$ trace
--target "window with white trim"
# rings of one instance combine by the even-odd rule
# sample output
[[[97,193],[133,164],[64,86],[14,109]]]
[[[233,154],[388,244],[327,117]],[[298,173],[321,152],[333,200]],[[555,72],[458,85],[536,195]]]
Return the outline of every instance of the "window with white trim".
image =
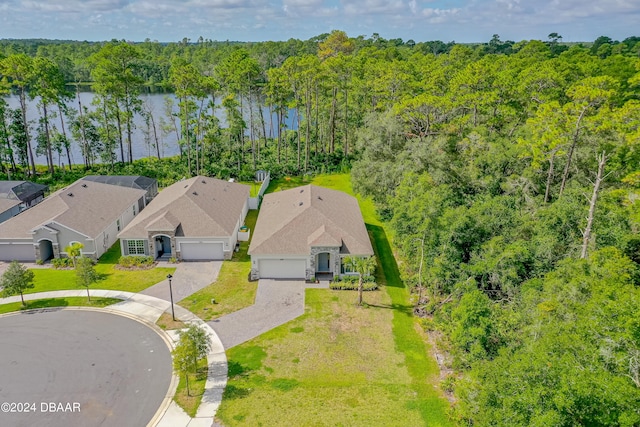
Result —
[[[145,241],[143,240],[127,240],[127,244],[128,252],[129,255],[145,255]]]

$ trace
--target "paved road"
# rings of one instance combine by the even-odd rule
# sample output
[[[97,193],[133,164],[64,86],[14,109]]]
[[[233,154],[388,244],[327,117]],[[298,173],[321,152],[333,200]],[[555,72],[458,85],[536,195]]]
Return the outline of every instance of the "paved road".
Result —
[[[214,330],[219,337],[225,349],[233,347],[260,335],[278,326],[288,322],[304,314],[305,307],[304,298],[306,288],[314,287],[327,288],[329,283],[313,284],[307,284],[303,281],[293,281],[261,279],[258,285],[255,304],[251,306],[209,322],[208,323]]]
[[[212,261],[208,262],[183,262],[176,265],[176,269],[173,275],[172,282],[173,298],[176,303],[216,281],[223,261]],[[168,280],[165,280],[146,289],[139,293],[146,295],[165,300],[170,302],[170,296]]]
[[[0,426],[26,427],[123,426],[144,426],[151,420],[168,392],[172,376],[171,357],[166,343],[158,334],[145,325],[128,318],[103,312],[76,310],[53,310],[31,314],[23,313],[0,317],[0,402],[35,403],[36,413],[0,413]],[[42,404],[51,402],[66,404],[80,403],[80,412],[58,412],[42,411]]]

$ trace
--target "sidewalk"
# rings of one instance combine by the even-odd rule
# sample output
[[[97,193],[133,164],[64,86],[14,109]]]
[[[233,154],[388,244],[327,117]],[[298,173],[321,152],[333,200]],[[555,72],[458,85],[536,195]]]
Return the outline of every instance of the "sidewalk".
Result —
[[[179,306],[174,305],[176,318],[186,323],[198,325],[210,336],[212,345],[211,349],[207,357],[209,368],[204,394],[196,415],[193,419],[182,410],[173,400],[177,383],[175,378],[165,400],[148,426],[169,427],[209,427],[215,424],[214,420],[215,414],[221,402],[222,396],[227,380],[227,361],[224,348],[221,341],[211,327],[192,313]],[[164,300],[150,296],[121,291],[103,290],[90,290],[91,297],[100,297],[121,299],[121,302],[99,309],[108,312],[133,318],[149,326],[160,333],[174,347],[178,334],[163,331],[155,325],[159,317],[170,308],[170,303]],[[65,290],[28,294],[24,294],[25,301],[50,298],[79,297],[86,297],[86,290]],[[20,295],[6,298],[0,298],[0,304],[21,302]]]

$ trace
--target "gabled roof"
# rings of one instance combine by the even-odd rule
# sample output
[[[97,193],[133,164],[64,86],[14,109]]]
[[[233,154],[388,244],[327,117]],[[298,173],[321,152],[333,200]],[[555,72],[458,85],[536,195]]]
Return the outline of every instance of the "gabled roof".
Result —
[[[4,199],[19,200],[23,202],[29,202],[37,197],[49,188],[45,185],[39,184],[27,181],[0,181],[0,198]]]
[[[76,231],[92,238],[96,237],[108,226],[118,218],[139,199],[146,194],[143,190],[127,188],[120,188],[105,184],[79,180],[69,186],[57,191],[35,206],[0,224],[0,238],[31,238],[30,232],[44,225],[55,223]]]
[[[249,197],[250,186],[202,176],[197,176],[189,179],[177,182],[161,191],[135,219],[117,236],[121,238],[147,238],[149,231],[165,231],[169,228],[176,231],[176,236],[195,237],[222,237],[229,236],[234,232],[236,224]]]
[[[341,253],[357,255],[373,255],[373,251],[357,199],[343,192],[310,185],[265,195],[249,249],[249,255],[273,254],[288,255],[308,255],[312,246],[327,246],[340,247]]]
[[[87,175],[81,179],[88,181],[120,186],[123,187],[147,190],[152,187],[156,183],[155,179],[142,176],[107,175]]]

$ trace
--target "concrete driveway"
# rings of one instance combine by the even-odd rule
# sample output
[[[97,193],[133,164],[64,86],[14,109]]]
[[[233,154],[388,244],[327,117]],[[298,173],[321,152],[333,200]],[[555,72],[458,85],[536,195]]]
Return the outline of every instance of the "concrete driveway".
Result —
[[[191,295],[216,281],[222,265],[223,261],[209,261],[207,262],[182,262],[178,264],[167,264],[158,266],[176,266],[176,270],[173,274],[172,282],[173,298],[175,303]],[[144,290],[140,294],[146,295],[165,300],[170,302],[169,284],[167,278],[165,280]]]
[[[328,283],[314,284],[308,284],[301,280],[283,280],[261,279],[258,285],[255,304],[207,323],[211,326],[219,337],[225,349],[230,348],[247,341],[300,316],[305,313],[305,288],[328,288]]]

